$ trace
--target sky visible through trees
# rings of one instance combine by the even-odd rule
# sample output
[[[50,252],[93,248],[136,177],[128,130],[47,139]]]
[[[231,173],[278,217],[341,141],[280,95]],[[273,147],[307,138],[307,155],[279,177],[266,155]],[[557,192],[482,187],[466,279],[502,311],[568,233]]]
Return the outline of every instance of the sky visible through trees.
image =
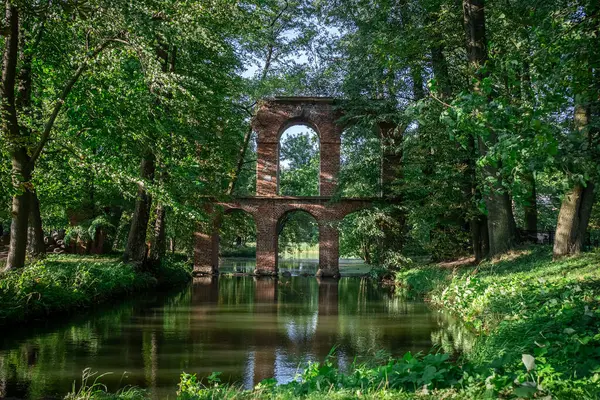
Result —
[[[348,1],[290,0],[204,2],[71,0],[62,2],[4,1],[0,47],[3,53],[0,169],[3,260],[7,269],[19,268],[60,241],[59,250],[92,251],[93,243],[106,243],[102,251],[118,250],[143,269],[158,265],[169,247],[191,254],[192,232],[211,224],[205,205],[214,199],[254,195],[256,170],[255,137],[249,123],[260,100],[274,96],[336,96],[344,113],[343,157],[337,197],[384,196],[386,200],[367,212],[351,216],[343,229],[342,248],[375,263],[415,256],[442,260],[472,254],[479,260],[500,255],[546,231],[552,232],[555,258],[580,252],[594,242],[598,229],[599,80],[598,5],[593,1],[485,2],[481,0]],[[318,156],[292,172],[292,160],[282,160],[281,193],[317,194]],[[296,126],[282,140],[292,147],[305,128]],[[379,169],[386,164],[393,173],[381,180]]]

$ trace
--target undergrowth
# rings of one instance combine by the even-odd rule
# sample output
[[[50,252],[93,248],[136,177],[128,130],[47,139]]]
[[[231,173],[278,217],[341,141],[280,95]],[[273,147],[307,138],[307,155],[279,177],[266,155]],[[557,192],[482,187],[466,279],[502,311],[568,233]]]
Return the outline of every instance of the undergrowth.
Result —
[[[190,279],[190,269],[183,260],[168,259],[163,262],[154,275],[137,272],[133,265],[121,262],[119,258],[112,256],[50,255],[43,259],[32,263],[23,268],[5,273],[0,278],[0,325],[12,322],[20,322],[45,317],[50,314],[63,313],[101,303],[110,299],[161,285],[169,286],[185,282]]]

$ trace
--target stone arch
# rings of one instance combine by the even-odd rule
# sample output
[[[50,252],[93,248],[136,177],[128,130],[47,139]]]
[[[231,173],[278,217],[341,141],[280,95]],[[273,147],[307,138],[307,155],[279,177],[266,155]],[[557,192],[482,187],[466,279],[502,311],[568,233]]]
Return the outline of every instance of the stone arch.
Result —
[[[320,142],[321,136],[318,126],[311,120],[302,116],[292,117],[288,119],[283,121],[277,135],[278,140],[280,140],[283,133],[290,128],[294,126],[304,125],[308,127],[314,131],[317,135]]]
[[[224,203],[208,203],[205,207],[205,213],[216,218],[228,209],[239,208],[251,214],[254,218],[257,230],[257,273],[263,275],[277,275],[277,224],[279,219],[285,212],[296,209],[308,212],[315,217],[319,226],[319,257],[320,269],[317,275],[326,276],[338,276],[339,236],[336,224],[350,212],[369,206],[374,198],[343,198],[332,201],[336,191],[340,160],[341,135],[344,127],[338,123],[342,114],[335,99],[314,97],[278,97],[259,102],[251,126],[257,136],[256,197],[234,198]],[[320,147],[320,166],[319,179],[320,195],[307,197],[277,196],[277,179],[279,160],[279,140],[281,135],[288,127],[300,124],[310,126],[318,134]],[[218,249],[214,249],[214,228],[211,224],[201,223],[195,235],[194,258],[195,274],[218,274]],[[396,140],[401,139],[402,129],[391,126],[381,127],[381,137]],[[395,165],[387,160],[394,160],[385,155],[385,165]]]
[[[277,98],[260,102],[255,116],[252,121],[252,126],[257,135],[257,196],[277,196],[278,149],[280,134],[291,125],[305,124],[314,128],[319,137],[320,149],[320,163],[319,184],[321,197],[334,195],[339,167],[340,137],[342,128],[337,122],[341,115],[334,107],[334,99],[324,98]]]
[[[215,206],[210,204],[208,212],[212,215],[212,220],[208,223],[209,227],[195,232],[195,237],[194,264],[198,267],[194,268],[201,274],[218,274],[219,270],[220,230],[225,216],[234,212],[243,212],[251,216],[258,232],[258,224],[256,207],[250,204],[218,204]]]
[[[256,219],[256,215],[250,212],[242,207],[224,207],[223,211],[215,221],[215,227],[213,235],[216,235],[217,250],[221,255],[222,242],[223,234],[222,230],[227,217],[233,214],[237,213],[241,213],[251,218],[253,226],[256,230],[257,223]]]
[[[277,220],[278,225],[280,224],[285,216],[295,212],[303,212],[310,215],[318,224],[321,217],[320,214],[310,207],[299,205],[294,206],[284,207],[282,211],[279,214]]]
[[[296,213],[304,213],[310,216],[315,222],[317,226],[318,232],[318,237],[320,240],[320,229],[319,216],[313,212],[310,208],[300,207],[289,207],[280,214],[277,220],[276,227],[276,237],[275,246],[277,255],[276,262],[276,267],[279,271],[279,237],[283,231],[286,222],[285,218],[291,214]]]

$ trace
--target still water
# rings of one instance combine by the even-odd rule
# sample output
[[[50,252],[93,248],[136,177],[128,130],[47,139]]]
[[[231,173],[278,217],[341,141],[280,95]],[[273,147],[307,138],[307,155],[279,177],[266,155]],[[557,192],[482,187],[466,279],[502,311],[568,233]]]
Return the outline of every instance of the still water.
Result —
[[[398,356],[407,351],[427,351],[443,333],[445,324],[441,315],[430,311],[424,303],[404,301],[372,281],[355,277],[344,277],[338,281],[299,276],[262,279],[245,276],[222,276],[218,278],[196,278],[188,287],[175,293],[155,293],[64,321],[50,321],[47,326],[2,332],[0,336],[0,396],[31,399],[62,398],[81,377],[82,371],[88,367],[100,374],[110,372],[100,380],[112,390],[128,385],[148,388],[154,398],[174,398],[181,371],[195,373],[202,378],[214,371],[222,371],[222,380],[239,382],[249,389],[267,377],[274,377],[280,382],[290,381],[307,361],[322,361],[333,347],[337,346],[335,362],[342,368],[352,363],[354,359],[374,354],[379,349]]]
[[[296,253],[294,258],[280,258],[278,265],[279,273],[288,273],[293,276],[315,275],[318,269],[318,253],[310,252],[304,252],[300,253]],[[254,258],[234,258],[221,258],[219,268],[220,273],[252,273],[256,267],[256,262]],[[359,259],[347,259],[343,258],[339,260],[340,272],[342,276],[358,276],[365,275],[373,268]]]

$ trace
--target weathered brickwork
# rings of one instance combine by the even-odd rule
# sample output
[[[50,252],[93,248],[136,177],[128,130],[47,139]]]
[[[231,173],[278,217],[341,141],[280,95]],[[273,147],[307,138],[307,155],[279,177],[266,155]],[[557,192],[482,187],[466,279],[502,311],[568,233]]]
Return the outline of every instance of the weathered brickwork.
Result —
[[[331,277],[339,276],[339,238],[338,223],[348,214],[371,206],[372,199],[344,198],[334,202],[331,197],[335,194],[340,164],[340,151],[342,128],[337,122],[341,116],[332,99],[324,98],[277,98],[261,102],[257,113],[252,122],[253,129],[257,132],[257,197],[241,198],[225,203],[216,203],[214,209],[206,209],[214,218],[213,222],[195,234],[195,272],[202,274],[218,274],[218,232],[223,214],[235,210],[242,210],[250,214],[256,223],[257,241],[256,255],[257,263],[256,273],[262,275],[277,275],[278,253],[278,227],[286,213],[300,210],[311,214],[319,225],[319,267],[318,276]],[[282,133],[291,125],[304,124],[313,128],[319,136],[320,146],[320,172],[319,179],[320,197],[286,197],[278,195],[278,180],[279,140]],[[381,167],[386,176],[381,178],[389,184],[395,171],[385,161]],[[381,127],[383,139],[396,140],[391,127]],[[384,158],[399,159],[400,155],[386,154]]]
[[[303,124],[313,128],[319,137],[321,161],[319,183],[321,197],[334,195],[340,163],[340,150],[341,136],[343,128],[335,122],[342,116],[335,108],[334,100],[326,98],[280,98],[261,102],[255,117],[252,122],[252,126],[257,135],[257,196],[266,196],[273,197],[277,196],[278,184],[279,142],[282,132],[294,125]]]
[[[277,273],[277,257],[278,239],[277,228],[286,213],[294,211],[304,211],[312,215],[318,223],[319,229],[319,255],[320,275],[327,276],[335,276],[339,274],[339,233],[337,227],[338,223],[348,214],[371,206],[371,199],[344,199],[333,203],[329,197],[279,197],[263,198],[254,197],[240,199],[227,203],[218,203],[224,214],[236,210],[243,210],[252,216],[256,224],[257,244],[256,254],[258,274],[271,275]],[[214,214],[215,222],[215,228],[209,233],[196,232],[195,255],[195,270],[200,273],[212,274],[218,272],[218,226],[221,220],[219,211],[215,210]]]

